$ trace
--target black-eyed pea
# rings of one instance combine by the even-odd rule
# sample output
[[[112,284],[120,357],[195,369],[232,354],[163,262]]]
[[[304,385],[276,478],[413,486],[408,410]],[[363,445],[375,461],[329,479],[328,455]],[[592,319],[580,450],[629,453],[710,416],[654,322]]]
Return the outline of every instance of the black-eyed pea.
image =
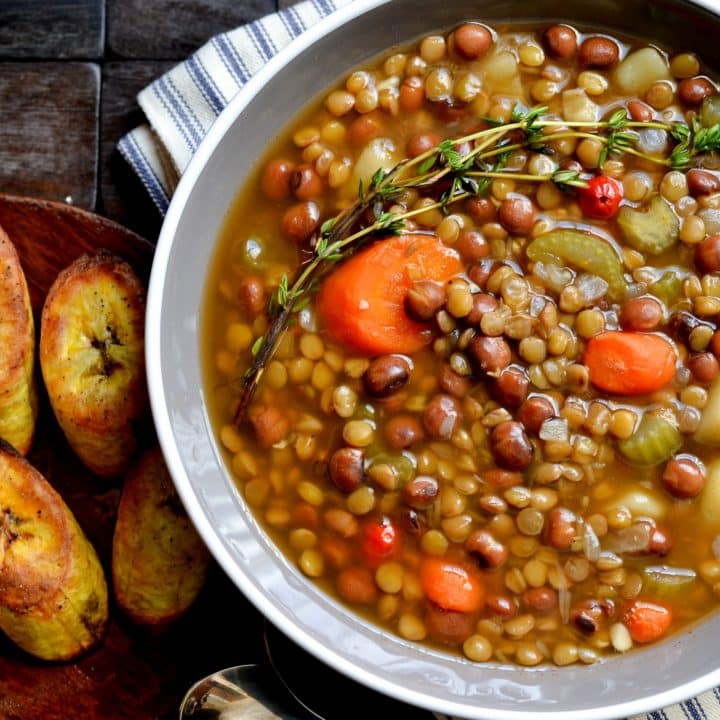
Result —
[[[508,555],[507,547],[496,539],[491,533],[486,530],[477,530],[469,536],[465,543],[465,549],[478,563],[480,567],[491,570],[499,568],[506,562]]]

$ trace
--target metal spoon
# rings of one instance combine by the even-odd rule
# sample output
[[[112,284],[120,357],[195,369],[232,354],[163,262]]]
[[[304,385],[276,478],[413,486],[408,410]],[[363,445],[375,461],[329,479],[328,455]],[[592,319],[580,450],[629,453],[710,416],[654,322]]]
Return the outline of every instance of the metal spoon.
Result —
[[[396,720],[428,720],[433,717],[430,713],[404,704],[361,686],[315,659],[289,640],[270,624],[266,622],[264,634],[267,664],[232,667],[209,676],[192,686],[181,703],[179,720],[324,720],[342,717],[347,719],[381,717]]]
[[[280,683],[272,671],[261,665],[246,665],[227,668],[208,676],[191,687],[181,702],[179,714],[180,720],[308,720],[318,718],[315,714],[309,715],[294,699]]]

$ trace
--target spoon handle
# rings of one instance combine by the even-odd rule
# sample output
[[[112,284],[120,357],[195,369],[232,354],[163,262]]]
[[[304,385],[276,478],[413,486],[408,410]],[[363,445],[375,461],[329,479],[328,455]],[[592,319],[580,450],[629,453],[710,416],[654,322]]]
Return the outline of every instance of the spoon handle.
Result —
[[[258,665],[246,665],[226,669],[213,674],[196,683],[187,693],[180,706],[179,720],[307,720],[305,713],[288,709],[290,703],[285,692],[268,672]]]

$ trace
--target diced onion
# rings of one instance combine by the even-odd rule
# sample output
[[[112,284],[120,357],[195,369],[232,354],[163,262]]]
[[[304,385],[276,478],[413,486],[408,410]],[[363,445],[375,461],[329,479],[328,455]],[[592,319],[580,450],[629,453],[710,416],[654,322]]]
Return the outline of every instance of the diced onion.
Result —
[[[551,418],[543,422],[539,432],[539,439],[546,441],[563,441],[567,440],[569,433],[569,428],[567,420],[562,418]]]
[[[583,539],[584,553],[587,560],[594,563],[599,559],[601,549],[599,540],[591,525],[584,524]]]
[[[572,600],[572,596],[568,588],[561,588],[558,592],[558,606],[561,619],[564,624],[569,623],[570,609]]]
[[[607,549],[619,554],[626,553],[641,552],[645,551],[649,547],[651,534],[651,527],[649,523],[636,523],[626,528],[621,529],[613,533],[608,534],[605,540],[605,545]]]
[[[299,326],[304,330],[310,332],[314,332],[318,330],[317,319],[311,308],[307,307],[304,308],[297,314]]]
[[[707,234],[716,233],[720,232],[720,210],[713,208],[704,208],[697,213],[699,217],[701,217],[705,225],[705,230]]]
[[[667,148],[668,138],[667,131],[651,128],[638,131],[638,139],[636,145],[638,149],[642,152],[653,155],[659,155],[664,154]]]
[[[573,279],[573,272],[567,268],[564,268],[550,263],[536,262],[533,272],[534,275],[544,282],[547,287],[557,293],[561,293],[562,289],[571,283]]]
[[[595,275],[586,273],[581,275],[576,279],[575,284],[586,304],[593,303],[606,295],[609,285],[605,280]]]

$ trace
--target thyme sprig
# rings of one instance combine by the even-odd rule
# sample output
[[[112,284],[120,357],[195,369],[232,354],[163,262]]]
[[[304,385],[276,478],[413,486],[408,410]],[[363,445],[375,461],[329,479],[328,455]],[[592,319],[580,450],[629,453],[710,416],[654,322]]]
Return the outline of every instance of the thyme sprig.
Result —
[[[671,168],[681,170],[689,168],[695,156],[720,151],[720,124],[704,128],[696,116],[690,124],[676,123],[670,131],[671,137],[678,142],[670,154]]]
[[[522,182],[552,182],[564,191],[587,186],[587,180],[578,171],[557,169],[553,173],[541,175],[524,174],[508,166],[514,152],[527,149],[551,155],[556,154],[552,143],[567,138],[599,140],[603,145],[600,155],[600,167],[610,158],[630,154],[671,169],[687,169],[698,155],[720,150],[720,124],[705,129],[696,118],[689,124],[630,120],[624,108],[618,109],[605,121],[566,121],[549,117],[546,106],[529,108],[518,105],[513,109],[509,122],[484,118],[486,127],[462,138],[444,140],[436,147],[412,159],[406,159],[389,169],[377,169],[367,188],[360,181],[357,200],[337,216],[325,220],[311,243],[312,254],[298,269],[293,281],[283,274],[268,304],[269,326],[264,336],[257,339],[252,347],[253,362],[240,381],[241,393],[235,417],[236,424],[244,420],[255,390],[294,315],[306,307],[324,275],[378,236],[402,233],[407,221],[418,215],[438,208],[445,212],[454,204],[467,198],[485,194],[494,179],[509,178]],[[649,155],[636,147],[642,129],[664,130],[675,144],[668,156]],[[425,193],[435,190],[437,201],[411,210],[392,204],[410,189]]]
[[[608,120],[609,133],[605,144],[600,154],[598,163],[599,167],[603,167],[609,156],[619,156],[631,149],[639,137],[635,132],[627,130],[628,120],[626,110],[622,108],[613,113]]]

